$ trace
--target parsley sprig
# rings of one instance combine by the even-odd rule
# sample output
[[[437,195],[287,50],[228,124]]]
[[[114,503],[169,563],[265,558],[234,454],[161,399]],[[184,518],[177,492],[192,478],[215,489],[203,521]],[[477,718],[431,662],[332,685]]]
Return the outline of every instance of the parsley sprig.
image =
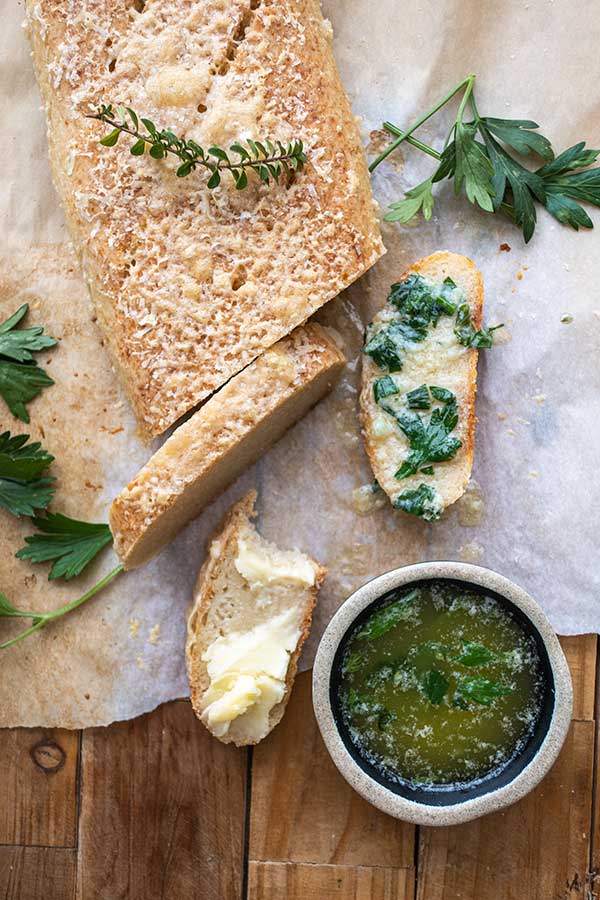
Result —
[[[461,81],[406,131],[386,121],[382,127],[396,138],[370,165],[371,172],[405,140],[438,161],[438,167],[431,176],[407,192],[404,199],[391,204],[386,220],[406,223],[420,211],[426,220],[430,219],[434,206],[433,185],[447,178],[454,179],[454,188],[457,196],[464,190],[470,202],[491,213],[504,212],[521,228],[526,242],[532,238],[537,220],[536,203],[542,204],[558,221],[575,229],[593,227],[593,223],[580,202],[600,207],[600,168],[588,169],[600,154],[600,150],[586,149],[585,142],[579,142],[556,157],[549,140],[537,131],[539,126],[535,121],[480,116],[474,96],[475,75],[470,75]],[[415,131],[462,91],[462,96],[457,115],[441,152],[413,137]],[[526,158],[537,156],[543,164],[532,171],[513,155]],[[473,119],[464,120],[468,109]]]
[[[42,613],[19,609],[12,605],[5,595],[0,592],[0,618],[29,618],[33,621],[31,626],[11,639],[0,643],[0,650],[6,649],[21,641],[42,628],[50,622],[67,614],[80,606],[99,592],[123,571],[123,565],[118,565],[99,582],[77,599],[51,612]]]
[[[26,303],[0,325],[0,394],[14,416],[24,423],[29,423],[30,419],[27,406],[43,389],[53,384],[53,380],[35,361],[33,354],[52,347],[57,343],[56,339],[44,333],[43,326],[24,328],[18,327],[28,312],[30,306]]]
[[[51,503],[55,490],[55,478],[45,473],[55,458],[40,446],[40,442],[29,442],[29,434],[11,436],[10,431],[0,434],[0,505],[14,516],[34,516],[36,510],[44,509]]]
[[[204,169],[209,175],[207,187],[212,190],[220,184],[222,172],[229,172],[233,178],[237,189],[241,190],[248,185],[248,171],[254,171],[261,181],[268,184],[271,180],[278,182],[282,175],[289,176],[302,169],[306,161],[302,140],[297,139],[284,142],[267,140],[261,141],[248,139],[245,143],[234,143],[227,151],[220,147],[212,146],[205,150],[196,141],[183,139],[167,129],[158,129],[151,120],[139,117],[133,109],[121,105],[101,104],[96,113],[90,114],[86,118],[96,119],[110,126],[112,130],[100,142],[103,146],[114,147],[123,133],[136,138],[130,149],[132,156],[143,156],[147,149],[150,156],[159,160],[173,154],[182,162],[176,171],[177,176],[186,177],[198,168]]]
[[[16,557],[22,560],[29,560],[34,563],[53,561],[48,578],[52,580],[63,578],[68,581],[80,574],[102,549],[112,543],[112,536],[108,524],[96,523],[89,523],[70,518],[60,513],[49,513],[44,517],[32,518],[33,525],[38,529],[38,533],[25,537],[26,546],[17,552]]]

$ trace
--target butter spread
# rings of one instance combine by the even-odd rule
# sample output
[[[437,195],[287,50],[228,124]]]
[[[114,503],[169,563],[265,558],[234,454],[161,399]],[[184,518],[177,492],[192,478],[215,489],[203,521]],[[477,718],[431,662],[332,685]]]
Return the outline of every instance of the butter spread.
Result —
[[[310,586],[314,586],[316,574],[316,565],[306,558],[298,556],[292,560],[286,561],[275,560],[263,552],[252,549],[241,537],[238,541],[238,553],[234,562],[237,570],[251,586],[269,586],[275,582],[288,581],[296,582]]]
[[[297,644],[301,633],[298,610],[293,608],[243,633],[235,633],[220,637],[209,646],[202,655],[211,682],[204,695],[202,719],[219,738],[228,732],[232,722],[243,716],[246,729],[257,741],[269,731],[269,712],[283,699],[285,692],[285,681],[291,655]]]

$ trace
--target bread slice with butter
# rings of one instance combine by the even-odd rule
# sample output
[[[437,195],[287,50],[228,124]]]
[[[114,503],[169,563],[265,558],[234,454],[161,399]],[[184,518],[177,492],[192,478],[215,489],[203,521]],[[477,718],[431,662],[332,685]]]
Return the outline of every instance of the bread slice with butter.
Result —
[[[473,330],[481,329],[484,293],[481,273],[470,259],[450,252],[438,252],[415,263],[403,273],[397,285],[393,285],[388,303],[377,315],[369,327],[363,355],[362,386],[360,397],[361,419],[366,449],[377,482],[396,506],[430,521],[438,518],[441,512],[463,494],[471,473],[474,445],[477,348],[462,345],[456,335],[458,308],[467,304]],[[399,305],[394,303],[393,292],[414,275],[419,276],[436,291],[444,288],[448,307],[435,317],[414,341],[409,338],[416,319],[399,323],[395,332],[400,359],[394,358],[394,348],[379,342],[379,354],[373,350],[375,339],[382,336],[399,317]],[[438,442],[438,450],[426,455],[414,473],[404,477],[411,450],[411,441],[385,407],[408,417],[414,421],[417,416],[424,422],[438,409],[437,417],[449,411],[443,397],[454,396],[458,421]],[[425,385],[426,389],[421,408],[415,395],[406,396]],[[377,399],[377,383],[382,394],[390,390],[390,395]],[[448,441],[445,451],[440,453],[439,447],[445,437]],[[431,394],[431,387],[442,389],[437,398]],[[448,454],[459,441],[460,445],[453,455]],[[430,413],[418,413],[419,409],[429,409]],[[411,460],[419,459],[414,453]]]
[[[345,358],[329,331],[314,322],[298,328],[267,351],[236,376],[175,431],[113,502],[109,515],[115,549],[127,569],[141,565],[157,553],[220,492],[253,463],[317,402],[329,391],[345,364]]]
[[[255,515],[256,492],[252,491],[232,508],[220,533],[213,539],[207,559],[200,572],[187,622],[186,662],[193,710],[210,732],[222,742],[244,746],[258,743],[278,724],[284,713],[291,691],[302,646],[308,635],[317,594],[326,572],[322,566],[299,551],[283,551],[260,536],[250,521]]]

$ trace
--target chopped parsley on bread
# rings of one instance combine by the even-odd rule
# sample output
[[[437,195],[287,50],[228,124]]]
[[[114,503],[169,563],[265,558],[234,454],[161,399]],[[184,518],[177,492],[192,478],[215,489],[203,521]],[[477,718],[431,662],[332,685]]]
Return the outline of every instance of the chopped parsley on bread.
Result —
[[[290,695],[302,646],[308,634],[318,591],[327,571],[303,553],[281,550],[261,537],[252,524],[256,492],[251,490],[230,512],[221,531],[212,541],[207,559],[200,572],[187,622],[186,662],[193,710],[210,732],[222,742],[242,746],[259,743],[282,718]]]
[[[362,386],[360,397],[361,419],[366,448],[376,480],[396,507],[429,521],[437,520],[443,510],[461,496],[470,478],[473,456],[475,420],[475,399],[478,349],[492,346],[494,328],[481,328],[484,295],[482,275],[472,261],[463,256],[447,252],[438,252],[413,264],[391,288],[387,303],[368,327],[363,352]]]

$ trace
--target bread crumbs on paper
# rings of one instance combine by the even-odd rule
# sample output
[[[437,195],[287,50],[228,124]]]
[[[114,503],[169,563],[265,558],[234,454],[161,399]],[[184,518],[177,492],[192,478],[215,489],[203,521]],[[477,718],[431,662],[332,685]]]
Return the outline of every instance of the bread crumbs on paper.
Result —
[[[140,625],[139,620],[131,619],[129,622],[129,628],[130,635],[133,639],[138,636]]]
[[[541,405],[545,402],[546,398],[545,394],[540,393],[540,394],[533,395],[531,399],[536,403],[539,405]]]
[[[144,670],[145,668],[145,664],[142,656],[138,656],[137,655],[136,660],[137,665],[140,670]]]
[[[155,624],[150,630],[148,639],[149,643],[155,646],[159,643],[160,637],[160,624]]]

